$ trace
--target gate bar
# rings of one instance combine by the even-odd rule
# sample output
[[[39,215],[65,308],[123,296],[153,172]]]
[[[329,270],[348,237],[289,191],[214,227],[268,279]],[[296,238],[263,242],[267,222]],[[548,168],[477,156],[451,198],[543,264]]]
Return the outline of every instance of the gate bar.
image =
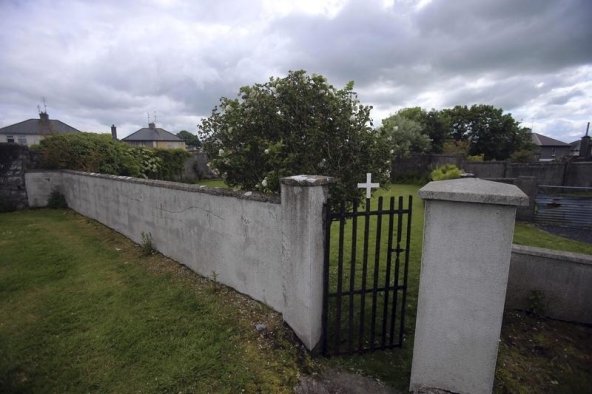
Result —
[[[381,237],[382,219],[382,215],[377,216],[376,230],[376,234],[375,238],[376,242],[373,280],[372,303],[371,328],[370,337],[370,350],[374,350],[375,346],[376,322],[377,298],[377,291],[379,276]],[[378,200],[378,210],[382,212],[383,198],[381,195]]]
[[[409,213],[407,217],[407,223],[406,246],[407,252],[405,253],[404,276],[404,289],[402,298],[401,315],[400,322],[399,343],[402,347],[403,342],[404,326],[405,317],[406,301],[408,282],[408,278],[409,258],[411,226],[412,206],[412,198],[411,194],[408,198],[408,209]]]
[[[384,289],[384,297],[382,331],[382,337],[381,346],[385,347],[387,335],[388,307],[389,297],[390,279],[392,259],[393,228],[394,208],[394,198],[392,195],[390,198],[389,220],[388,229],[387,266]]]
[[[353,204],[353,213],[354,215],[352,221],[352,240],[351,251],[350,272],[349,295],[349,316],[348,339],[348,351],[351,353],[353,350],[353,333],[354,329],[353,325],[354,305],[354,294],[353,290],[355,286],[355,269],[356,261],[357,253],[356,255],[357,237],[357,219],[358,201],[356,200]]]
[[[362,287],[360,311],[359,345],[358,350],[362,351],[364,347],[364,335],[365,313],[365,299],[366,287],[367,275],[368,253],[368,249],[370,210],[370,199],[366,199],[365,221],[364,232],[363,264],[362,281]]]
[[[342,290],[343,282],[342,278],[343,274],[343,250],[345,222],[345,218],[344,214],[345,210],[345,204],[343,201],[340,206],[341,219],[339,225],[339,239],[338,262],[338,271],[337,294],[337,303],[336,324],[335,343],[337,351],[339,353],[340,345],[341,318],[342,298]]]

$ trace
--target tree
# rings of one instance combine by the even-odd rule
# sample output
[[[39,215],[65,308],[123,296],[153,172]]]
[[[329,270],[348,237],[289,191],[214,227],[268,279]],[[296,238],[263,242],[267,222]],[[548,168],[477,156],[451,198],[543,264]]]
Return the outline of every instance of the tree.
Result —
[[[399,113],[382,120],[381,132],[385,134],[391,148],[393,155],[397,157],[406,157],[413,153],[422,153],[430,151],[431,146],[429,137],[423,133],[423,128],[421,122],[403,116]]]
[[[321,174],[338,178],[338,182],[330,188],[332,201],[351,199],[362,195],[356,184],[365,179],[365,173],[370,172],[377,181],[384,182],[388,180],[390,164],[389,149],[381,132],[371,128],[370,107],[360,104],[351,82],[342,89],[335,89],[322,75],[309,75],[302,71],[290,72],[285,78],[271,78],[267,83],[241,87],[236,99],[221,98],[219,106],[213,109],[211,116],[202,121],[198,132],[212,165],[222,176],[228,185],[270,192],[280,192],[280,177],[302,174]]]
[[[177,136],[183,140],[188,147],[196,147],[196,148],[201,146],[201,142],[198,137],[198,136],[189,132],[185,130],[181,130],[180,132],[176,134]]]
[[[403,117],[421,124],[421,132],[429,137],[431,144],[431,152],[436,153],[442,153],[443,145],[447,138],[447,131],[445,123],[440,116],[440,112],[434,109],[430,110],[429,112],[419,107],[411,107],[407,108],[403,108],[396,113]]]
[[[520,127],[519,123],[509,114],[503,114],[503,110],[489,105],[474,105],[469,108],[465,106],[457,106],[451,109],[442,110],[449,127],[450,135],[457,141],[468,140],[470,144],[469,155],[484,155],[485,160],[506,160],[514,151],[526,148],[530,140],[529,134],[530,130],[526,128]]]

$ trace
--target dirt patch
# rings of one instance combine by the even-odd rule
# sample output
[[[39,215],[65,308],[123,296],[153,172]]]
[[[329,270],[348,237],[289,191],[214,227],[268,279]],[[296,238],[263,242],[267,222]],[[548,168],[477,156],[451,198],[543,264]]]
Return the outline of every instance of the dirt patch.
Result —
[[[386,386],[381,382],[375,379],[359,375],[336,369],[327,369],[315,376],[309,375],[301,377],[299,384],[295,388],[295,394],[364,394],[368,393],[379,394],[401,394],[398,391]]]

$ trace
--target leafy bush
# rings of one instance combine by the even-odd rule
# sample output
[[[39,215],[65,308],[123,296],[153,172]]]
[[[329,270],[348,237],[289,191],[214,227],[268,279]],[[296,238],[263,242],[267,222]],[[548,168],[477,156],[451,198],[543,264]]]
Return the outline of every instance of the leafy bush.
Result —
[[[521,163],[526,163],[535,161],[536,159],[534,151],[531,149],[523,149],[515,151],[510,157],[511,162]]]
[[[144,256],[148,256],[152,255],[156,253],[156,250],[154,246],[151,233],[149,231],[148,233],[142,232],[141,234],[142,242],[141,240],[141,245],[142,255]]]
[[[84,133],[72,133],[70,134],[56,134],[43,139],[40,143],[38,148],[41,155],[41,164],[43,168],[56,169],[67,169],[108,174],[130,176],[140,176],[140,164],[133,152],[133,148],[126,144],[113,140],[111,136],[106,134]]]
[[[179,149],[170,150],[164,149],[152,149],[131,146],[125,143],[113,140],[111,136],[106,134],[82,133],[52,135],[42,140],[37,148],[41,156],[41,168],[56,169],[67,169],[116,175],[148,178],[153,179],[176,180],[181,177],[185,160],[189,155],[186,151]]]
[[[469,155],[465,158],[469,161],[476,162],[483,162],[484,160],[484,154],[481,154],[477,155]]]
[[[339,90],[330,85],[325,78],[319,75],[307,75],[305,71],[296,71],[283,78],[271,78],[268,83],[242,87],[236,99],[221,98],[219,107],[214,108],[210,117],[203,120],[199,128],[199,134],[212,167],[217,170],[229,185],[269,192],[280,192],[280,177],[302,174],[321,174],[338,178],[338,182],[331,187],[331,200],[348,200],[361,196],[361,190],[357,188],[357,183],[363,181],[367,172],[371,172],[375,181],[388,182],[390,163],[389,147],[384,134],[371,128],[370,107],[361,105],[353,90],[353,82]]]
[[[438,167],[431,172],[430,176],[432,180],[437,181],[443,180],[456,179],[461,177],[461,171],[456,165],[448,164],[443,166]]]
[[[189,157],[189,153],[187,151],[180,149],[153,149],[154,157],[160,161],[155,175],[156,179],[177,180],[181,178],[183,173],[185,161]]]

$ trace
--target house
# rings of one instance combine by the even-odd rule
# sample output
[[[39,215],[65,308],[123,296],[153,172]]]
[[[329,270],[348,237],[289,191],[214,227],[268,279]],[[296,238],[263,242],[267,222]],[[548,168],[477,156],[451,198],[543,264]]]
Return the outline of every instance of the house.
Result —
[[[149,123],[149,128],[143,128],[120,140],[131,145],[152,148],[179,149],[186,149],[185,142],[177,136],[161,128],[156,128],[154,123]],[[113,134],[113,127],[112,132]]]
[[[44,138],[52,134],[67,133],[78,133],[80,131],[58,120],[50,119],[47,112],[39,112],[39,119],[30,119],[11,125],[0,128],[0,142],[17,143],[21,145],[31,146],[38,143]]]
[[[537,154],[539,158],[539,161],[550,161],[561,158],[567,156],[571,155],[571,146],[568,144],[554,139],[541,134],[535,133],[531,133],[532,143],[537,146]]]

